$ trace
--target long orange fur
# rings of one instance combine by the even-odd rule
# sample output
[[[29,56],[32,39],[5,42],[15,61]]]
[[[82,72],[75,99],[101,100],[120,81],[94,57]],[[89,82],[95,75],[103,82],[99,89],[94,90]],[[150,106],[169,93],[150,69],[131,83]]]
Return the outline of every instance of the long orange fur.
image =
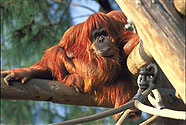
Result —
[[[139,41],[138,35],[126,30],[125,26],[127,23],[127,19],[123,13],[119,11],[113,11],[107,14],[105,14],[100,12],[92,15],[84,22],[73,26],[68,29],[64,34],[60,42],[56,45],[46,50],[44,55],[40,61],[33,65],[27,68],[19,68],[8,70],[8,74],[14,73],[16,78],[25,81],[31,78],[43,78],[50,79],[54,78],[68,86],[77,86],[82,92],[95,94],[97,100],[100,104],[104,100],[111,102],[115,108],[125,103],[131,99],[135,93],[126,65],[125,66],[126,57],[132,50]],[[90,50],[93,44],[90,39],[92,31],[95,27],[103,27],[107,30],[110,39],[111,39],[115,46],[112,48],[115,56],[112,58],[103,57],[97,54],[93,51]],[[122,50],[126,54],[122,57],[121,55]],[[118,46],[123,45],[122,48]]]

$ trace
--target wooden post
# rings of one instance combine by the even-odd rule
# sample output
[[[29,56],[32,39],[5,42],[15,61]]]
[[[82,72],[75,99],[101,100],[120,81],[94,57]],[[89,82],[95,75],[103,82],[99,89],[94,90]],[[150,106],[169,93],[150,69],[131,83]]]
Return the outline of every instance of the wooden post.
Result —
[[[185,91],[186,90],[185,85],[185,57],[184,52],[186,48],[185,49],[185,44],[184,23],[179,16],[176,11],[171,2],[162,0],[116,0],[118,4],[126,16],[133,21],[137,29],[137,31],[140,37],[144,43],[144,45],[148,50],[154,59],[158,64],[165,74],[173,86],[179,94],[184,102],[185,104],[186,102]]]

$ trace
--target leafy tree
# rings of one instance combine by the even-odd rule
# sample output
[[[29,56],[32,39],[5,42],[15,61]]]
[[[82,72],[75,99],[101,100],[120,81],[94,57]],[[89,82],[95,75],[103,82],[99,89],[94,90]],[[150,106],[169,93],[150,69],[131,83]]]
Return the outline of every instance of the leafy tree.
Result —
[[[1,24],[0,22],[1,30],[1,66],[4,70],[9,69],[15,67],[28,66],[38,61],[42,56],[45,49],[59,42],[63,33],[72,25],[71,18],[69,11],[69,5],[71,4],[71,0],[1,0],[0,8],[1,10]],[[45,124],[62,121],[93,114],[103,111],[106,108],[99,108],[76,106],[71,106],[51,103],[45,102],[23,101],[11,100],[2,100],[1,103],[1,123],[14,125],[27,124]],[[112,116],[107,118],[95,121],[89,123],[85,123],[86,125],[105,124],[114,124]],[[95,0],[100,4],[103,11],[107,12],[112,8],[109,6],[114,4],[111,0],[110,5],[109,5],[108,0]]]
[[[32,115],[32,111],[31,107],[34,106],[34,102],[30,101],[29,102],[25,101],[11,101],[5,100],[7,101],[2,101],[1,106],[2,106],[1,111],[1,118],[2,116],[1,121],[2,119],[1,123],[10,124],[33,124],[33,121],[29,119]]]
[[[1,10],[1,63],[3,70],[9,69],[15,67],[28,66],[38,61],[42,56],[45,49],[59,42],[64,31],[66,31],[72,23],[71,18],[69,11],[69,6],[71,3],[71,1],[64,1],[56,2],[52,0],[1,0],[0,8]],[[1,103],[1,123],[10,124],[12,125],[17,124],[46,124],[64,120],[67,120],[96,113],[102,110],[96,108],[88,107],[72,106],[42,102],[27,101],[7,100],[3,100]],[[110,119],[106,119],[87,123],[91,125],[94,124],[104,124],[108,123]]]
[[[64,32],[71,24],[69,12],[69,6],[71,1],[66,1],[58,3],[53,1],[37,0],[2,0],[0,5],[1,13],[1,65],[4,70],[15,67],[26,66],[30,65],[39,60],[43,54],[43,51],[47,48],[59,42],[61,37]],[[1,123],[12,124],[36,124],[36,122],[45,123],[49,123],[54,122],[51,116],[61,116],[54,110],[52,113],[50,110],[51,104],[47,103],[43,103],[30,101],[11,101],[3,100],[1,107]],[[42,121],[39,120],[42,119]]]
[[[65,30],[71,25],[70,17],[68,9],[69,7],[70,1],[66,1],[58,3],[54,2],[55,1],[35,0],[2,0],[1,7],[1,14],[2,12],[1,19],[2,31],[1,35],[2,39],[1,46],[2,57],[1,61],[2,61],[3,68],[8,68],[20,66],[26,66],[32,64],[40,59],[43,53],[46,48],[59,42],[60,39]]]

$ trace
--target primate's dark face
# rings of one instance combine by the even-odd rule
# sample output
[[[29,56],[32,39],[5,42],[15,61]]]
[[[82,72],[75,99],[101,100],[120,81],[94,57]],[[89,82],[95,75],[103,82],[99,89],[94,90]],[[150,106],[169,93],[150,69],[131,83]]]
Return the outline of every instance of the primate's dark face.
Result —
[[[92,44],[91,48],[98,54],[104,57],[111,57],[115,55],[113,54],[117,54],[115,53],[120,51],[118,49],[116,46],[110,38],[108,34],[108,33],[105,28],[97,28],[93,30],[92,33],[91,38]]]

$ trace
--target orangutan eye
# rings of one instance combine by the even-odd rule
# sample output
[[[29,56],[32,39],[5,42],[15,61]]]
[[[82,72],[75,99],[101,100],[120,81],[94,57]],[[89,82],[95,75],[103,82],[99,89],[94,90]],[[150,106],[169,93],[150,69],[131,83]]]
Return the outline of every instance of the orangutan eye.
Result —
[[[108,36],[108,34],[106,30],[104,28],[101,32],[101,35],[106,36]]]
[[[103,28],[97,28],[99,29],[95,29],[92,31],[91,40],[92,42],[97,41],[95,40],[101,38],[99,37],[104,37],[104,38],[108,37],[108,35],[107,31]]]
[[[94,35],[94,38],[98,38],[96,37],[100,36],[100,32],[96,32]]]

